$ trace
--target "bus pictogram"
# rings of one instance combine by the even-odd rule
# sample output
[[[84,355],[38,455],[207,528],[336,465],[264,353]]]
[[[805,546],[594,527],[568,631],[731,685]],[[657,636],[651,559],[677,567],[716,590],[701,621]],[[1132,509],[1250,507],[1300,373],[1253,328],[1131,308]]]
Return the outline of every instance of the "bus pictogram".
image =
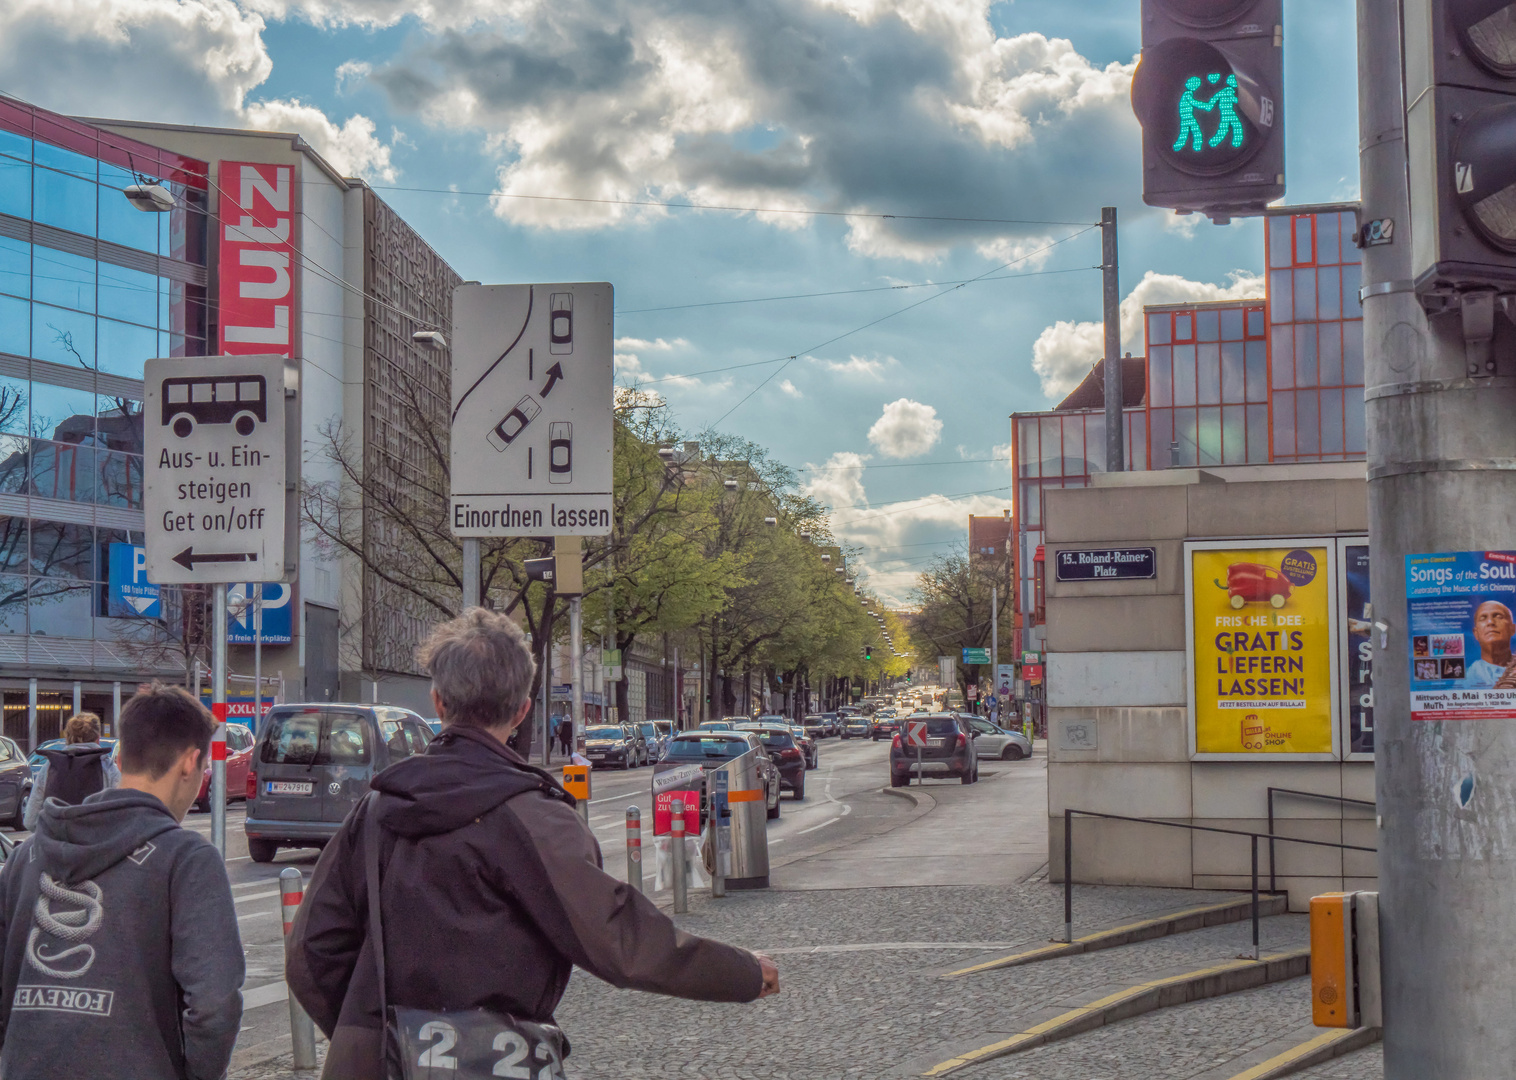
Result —
[[[251,436],[258,423],[267,423],[267,393],[265,377],[257,375],[181,377],[165,379],[162,385],[162,425],[168,427],[180,438],[188,438],[199,424],[230,424],[240,436]]]

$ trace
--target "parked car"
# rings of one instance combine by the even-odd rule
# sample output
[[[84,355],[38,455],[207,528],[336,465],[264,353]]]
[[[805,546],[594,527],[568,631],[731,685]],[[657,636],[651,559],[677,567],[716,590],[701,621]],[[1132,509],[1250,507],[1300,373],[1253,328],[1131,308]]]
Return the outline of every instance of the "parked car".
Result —
[[[805,727],[798,725],[788,725],[791,731],[806,757],[807,769],[815,770],[819,764],[819,748],[816,740],[806,733]]]
[[[841,736],[844,740],[855,737],[864,738],[870,737],[871,729],[870,721],[860,713],[848,716],[843,722]]]
[[[585,727],[584,752],[592,765],[616,766],[626,770],[640,764],[640,753],[638,740],[629,727],[621,725],[599,724]]]
[[[979,716],[966,716],[974,733],[977,755],[980,759],[995,758],[1009,761],[1020,760],[1031,756],[1032,744],[1020,730],[1004,729]]]
[[[226,766],[226,802],[245,797],[248,789],[247,778],[251,764],[255,740],[250,729],[239,723],[227,723],[226,728],[227,751]],[[201,787],[195,803],[195,808],[203,813],[210,809],[210,792],[212,777],[211,765],[208,761],[203,772]]]
[[[17,743],[6,737],[0,737],[0,821],[12,828],[22,829],[25,804],[32,787],[33,775],[25,755]]]
[[[757,768],[765,787],[767,817],[774,820],[780,816],[780,791],[781,783],[779,769],[764,750],[762,742],[754,732],[731,731],[695,731],[679,733],[670,742],[662,762],[655,769],[655,774],[681,765],[700,764],[705,772],[717,768],[751,749],[757,749]],[[701,813],[703,822],[707,812],[705,791],[701,791]]]
[[[636,767],[650,763],[655,757],[652,749],[648,744],[643,731],[637,724],[625,723],[620,726],[625,730],[627,739],[634,749],[632,766]]]
[[[651,721],[659,734],[660,740],[660,751],[666,748],[668,742],[673,736],[675,729],[675,723],[671,720],[664,720],[660,719]]]
[[[973,732],[968,719],[952,713],[936,713],[911,717],[909,722],[924,721],[926,725],[926,746],[919,750],[905,747],[906,723],[892,737],[890,756],[890,777],[892,787],[906,786],[914,775],[918,775],[918,754],[920,763],[919,775],[939,778],[958,777],[965,786],[978,780],[978,759]]]
[[[400,708],[357,704],[320,703],[277,705],[269,710],[255,744],[245,789],[248,799],[244,829],[253,862],[269,863],[280,848],[322,847],[334,834],[353,806],[367,793],[373,776],[398,760],[426,751],[433,734],[420,715]]]
[[[779,771],[781,787],[789,789],[796,800],[803,800],[805,796],[805,775],[807,768],[804,751],[796,742],[788,726],[781,724],[754,723],[740,726],[738,731],[750,731],[757,735],[762,742],[764,750]]]
[[[637,729],[641,736],[645,747],[645,754],[644,763],[651,763],[660,759],[666,738],[660,734],[655,724],[650,721],[643,721],[634,725]]]

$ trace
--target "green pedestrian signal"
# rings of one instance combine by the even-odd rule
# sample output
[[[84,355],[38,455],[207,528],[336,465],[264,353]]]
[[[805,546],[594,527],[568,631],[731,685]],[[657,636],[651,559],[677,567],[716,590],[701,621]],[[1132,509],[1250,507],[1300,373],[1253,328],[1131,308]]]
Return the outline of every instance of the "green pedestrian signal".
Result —
[[[1238,96],[1236,74],[1227,74],[1224,86],[1203,102],[1195,96],[1195,91],[1202,89],[1203,82],[1199,76],[1191,76],[1185,80],[1185,89],[1178,103],[1179,123],[1179,135],[1172,147],[1175,152],[1183,151],[1187,141],[1193,153],[1201,153],[1203,144],[1213,149],[1230,139],[1232,149],[1239,149],[1243,146],[1245,135],[1241,119],[1237,113]],[[1196,114],[1197,110],[1206,112],[1219,111],[1220,121],[1214,134],[1206,138]],[[1211,72],[1203,81],[1214,85],[1222,81],[1221,72]]]

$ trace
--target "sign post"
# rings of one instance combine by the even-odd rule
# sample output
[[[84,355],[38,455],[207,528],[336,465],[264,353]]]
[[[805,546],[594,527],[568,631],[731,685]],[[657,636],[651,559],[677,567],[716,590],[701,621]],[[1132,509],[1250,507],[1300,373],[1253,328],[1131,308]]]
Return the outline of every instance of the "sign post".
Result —
[[[212,585],[213,713],[217,722],[211,748],[212,841],[224,857],[226,782],[227,584],[254,581],[286,581],[297,567],[287,560],[287,527],[292,521],[296,488],[287,472],[286,436],[295,397],[283,358],[274,354],[183,359],[150,359],[145,363],[144,487],[146,576],[151,583]]]
[[[924,783],[924,774],[922,764],[922,750],[926,744],[926,730],[927,726],[925,721],[906,721],[906,746],[915,748],[917,761],[917,784],[921,787]]]

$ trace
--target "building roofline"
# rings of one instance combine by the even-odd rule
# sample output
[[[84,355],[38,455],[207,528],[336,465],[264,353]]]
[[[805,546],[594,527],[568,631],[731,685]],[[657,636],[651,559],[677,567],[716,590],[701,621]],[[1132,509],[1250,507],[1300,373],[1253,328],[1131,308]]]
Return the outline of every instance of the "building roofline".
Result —
[[[359,178],[343,176],[298,133],[197,125],[186,125],[90,117],[74,116],[75,120],[98,127],[111,128],[129,128],[150,131],[154,130],[287,140],[294,151],[305,155],[332,180],[344,189],[367,185]]]
[[[1231,300],[1209,301],[1199,301],[1183,303],[1144,305],[1144,312],[1156,312],[1218,309],[1236,307],[1257,307],[1266,306],[1266,298],[1261,297]]]

